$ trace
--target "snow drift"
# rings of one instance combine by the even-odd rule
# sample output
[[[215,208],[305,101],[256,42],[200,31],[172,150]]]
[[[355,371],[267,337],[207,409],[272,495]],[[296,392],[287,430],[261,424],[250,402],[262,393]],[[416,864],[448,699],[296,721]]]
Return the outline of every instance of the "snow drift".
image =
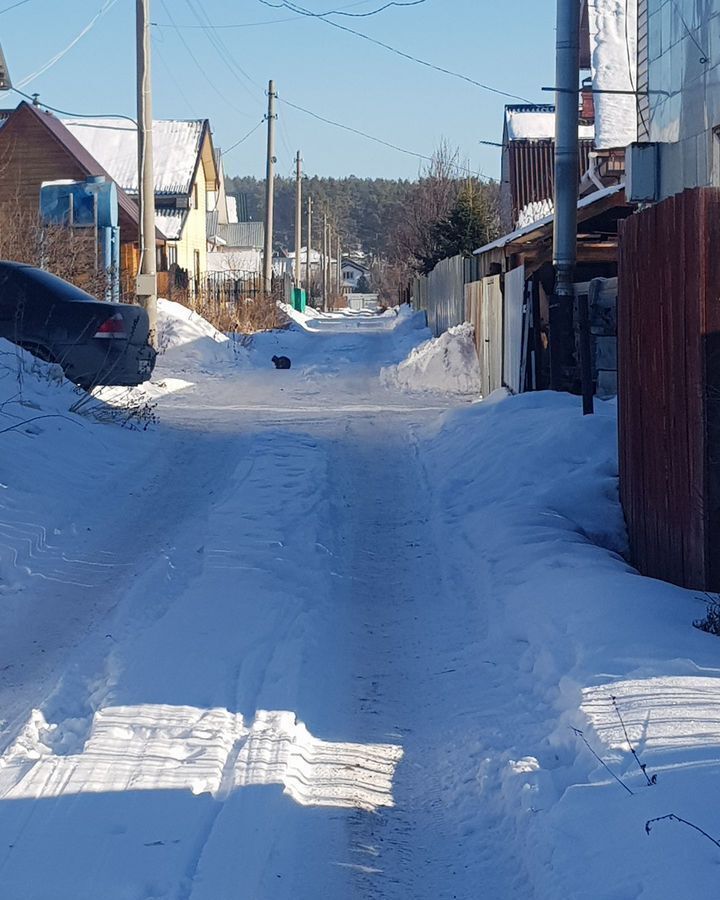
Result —
[[[418,444],[435,497],[434,522],[440,533],[458,538],[445,540],[454,589],[467,597],[468,611],[483,609],[484,625],[472,634],[470,651],[485,700],[497,713],[485,712],[475,753],[476,805],[485,807],[509,831],[504,838],[522,849],[523,884],[531,885],[534,900],[636,898],[716,897],[719,851],[705,836],[667,815],[679,816],[713,836],[719,835],[720,673],[717,663],[718,639],[691,627],[704,611],[703,596],[638,575],[623,558],[628,549],[617,487],[616,403],[598,403],[595,416],[582,417],[578,398],[546,392],[481,403],[451,413]]]
[[[474,331],[472,325],[466,323],[451,328],[438,338],[433,338],[412,349],[408,357],[397,365],[383,368],[381,372],[381,379],[387,387],[408,391],[429,392],[464,395],[472,394],[479,395],[481,388],[481,376],[474,341]]]
[[[159,354],[157,368],[179,372],[189,372],[196,371],[207,372],[233,363],[235,356],[235,343],[217,329],[203,317],[178,303],[160,298],[158,302],[158,338]]]

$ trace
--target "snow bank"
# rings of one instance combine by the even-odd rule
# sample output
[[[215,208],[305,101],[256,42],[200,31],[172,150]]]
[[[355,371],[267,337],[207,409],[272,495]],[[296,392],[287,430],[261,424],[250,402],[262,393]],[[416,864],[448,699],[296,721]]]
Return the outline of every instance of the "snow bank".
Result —
[[[44,362],[5,339],[0,339],[0,406],[3,415],[0,427],[7,428],[12,426],[12,420],[22,421],[30,417],[28,410],[44,414],[67,414],[71,408],[85,393],[66,379],[61,366]]]
[[[160,352],[156,368],[180,373],[197,371],[210,372],[234,363],[236,344],[219,331],[201,316],[180,304],[163,299],[158,299],[158,343]]]
[[[595,108],[595,145],[598,149],[624,147],[637,139],[637,120],[636,101],[632,93],[635,89],[637,74],[636,70],[637,0],[595,0],[587,5],[590,34],[592,78],[594,88],[599,91],[624,91],[628,93],[595,93],[593,97]]]
[[[613,402],[599,403],[596,416],[583,418],[577,397],[540,392],[474,405],[446,415],[441,427],[421,438],[422,460],[435,494],[435,527],[458,540],[445,540],[454,589],[467,597],[468,609],[482,608],[485,632],[473,632],[468,651],[476,660],[477,677],[502,716],[486,723],[473,750],[477,785],[474,802],[490,809],[500,823],[512,822],[526,880],[537,900],[621,898],[716,898],[720,850],[695,830],[672,819],[655,822],[646,833],[647,821],[674,813],[717,837],[720,833],[720,642],[690,624],[705,611],[701,595],[639,576],[623,559],[627,541],[617,487],[616,408]],[[647,778],[630,749],[647,768]]]
[[[466,323],[451,328],[438,338],[433,338],[412,349],[408,357],[397,365],[383,368],[381,372],[381,379],[387,387],[410,391],[456,394],[479,394],[481,389],[480,371],[474,341],[474,331],[472,325]],[[406,317],[411,321],[415,317]]]
[[[97,499],[98,485],[106,485],[124,497],[130,482],[125,480],[120,491],[114,480],[155,438],[103,423],[147,425],[142,405],[116,400],[121,409],[111,409],[103,398],[90,395],[67,380],[60,366],[43,362],[6,340],[0,340],[0,505],[3,519],[0,523],[0,589],[7,618],[3,622],[12,621],[14,604],[21,604],[22,592],[32,585],[36,593],[43,584],[85,584],[89,568],[77,554],[77,523],[92,517],[88,497]]]
[[[326,314],[310,306],[306,306],[305,313],[295,310],[290,304],[280,303],[279,307],[291,321],[303,327],[305,327],[314,320],[325,317]]]

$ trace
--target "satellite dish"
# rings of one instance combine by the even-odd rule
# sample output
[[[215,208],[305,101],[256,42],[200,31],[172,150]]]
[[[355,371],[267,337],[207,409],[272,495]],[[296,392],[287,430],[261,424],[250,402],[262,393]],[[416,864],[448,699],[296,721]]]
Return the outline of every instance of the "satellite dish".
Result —
[[[12,89],[12,85],[8,69],[2,48],[0,45],[0,90],[7,91]]]

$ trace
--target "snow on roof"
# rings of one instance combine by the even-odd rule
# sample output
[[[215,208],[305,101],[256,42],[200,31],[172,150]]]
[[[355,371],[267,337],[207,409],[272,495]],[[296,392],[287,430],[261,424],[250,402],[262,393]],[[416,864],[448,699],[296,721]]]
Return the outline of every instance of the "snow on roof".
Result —
[[[353,259],[343,258],[342,263],[342,268],[353,268],[362,273],[369,272],[369,267],[360,263]]]
[[[533,201],[527,204],[519,211],[517,224],[520,228],[533,223],[547,216],[551,216],[554,211],[554,201],[551,199],[542,199],[544,200]]]
[[[555,109],[553,105],[525,105],[521,106],[506,106],[505,111],[505,126],[508,141],[525,140],[554,140],[555,134]],[[584,139],[592,139],[594,135],[594,129],[592,125],[580,125],[579,130],[579,138]]]
[[[207,120],[155,120],[153,124],[153,152],[154,188],[156,194],[189,194]],[[138,193],[137,129],[134,124],[124,119],[108,118],[88,120],[62,120],[65,126],[123,189],[131,193]]]
[[[321,257],[320,251],[312,247],[310,251],[311,264],[320,261]],[[301,262],[305,262],[307,255],[307,246],[302,246],[300,252]],[[294,251],[290,251],[286,256],[290,259],[294,259],[295,255]]]
[[[499,238],[492,242],[473,251],[474,255],[478,255],[493,249],[502,248],[546,225],[551,224],[554,217],[554,212]],[[625,190],[625,183],[620,183],[592,193],[580,199],[577,205],[578,210],[583,209],[601,200]]]
[[[615,0],[590,0],[588,7],[591,53],[591,66],[593,86],[596,90],[614,90],[633,91],[636,83],[636,61],[637,7],[636,0],[628,0],[624,3],[619,3]],[[636,101],[634,95],[594,93],[596,148],[601,149],[627,146],[637,139]]]
[[[187,210],[171,208],[165,209],[156,209],[155,218],[156,228],[163,233],[168,240],[180,240],[187,215]]]

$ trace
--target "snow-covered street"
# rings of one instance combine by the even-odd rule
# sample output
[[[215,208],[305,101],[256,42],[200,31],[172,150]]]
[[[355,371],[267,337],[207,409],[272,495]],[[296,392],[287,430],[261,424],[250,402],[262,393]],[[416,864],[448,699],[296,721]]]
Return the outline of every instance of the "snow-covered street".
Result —
[[[616,494],[613,404],[605,404],[593,420],[581,418],[576,397],[539,394],[476,403],[448,380],[445,391],[403,392],[381,368],[399,364],[428,334],[412,316],[337,316],[257,337],[248,347],[199,342],[159,372],[191,383],[158,400],[159,424],[140,434],[109,425],[49,419],[54,457],[47,452],[49,431],[14,431],[1,437],[17,457],[4,474],[0,656],[0,896],[5,900],[308,900],[318,897],[438,900],[711,897],[718,857],[709,843],[671,823],[645,834],[646,819],[673,811],[720,831],[708,817],[720,772],[716,640],[688,627],[703,608],[683,591],[638,577],[622,559],[624,529]],[[645,787],[609,704],[613,695],[656,785]],[[273,352],[292,357],[290,372],[271,369]],[[619,786],[586,747],[590,744],[628,787]]]

